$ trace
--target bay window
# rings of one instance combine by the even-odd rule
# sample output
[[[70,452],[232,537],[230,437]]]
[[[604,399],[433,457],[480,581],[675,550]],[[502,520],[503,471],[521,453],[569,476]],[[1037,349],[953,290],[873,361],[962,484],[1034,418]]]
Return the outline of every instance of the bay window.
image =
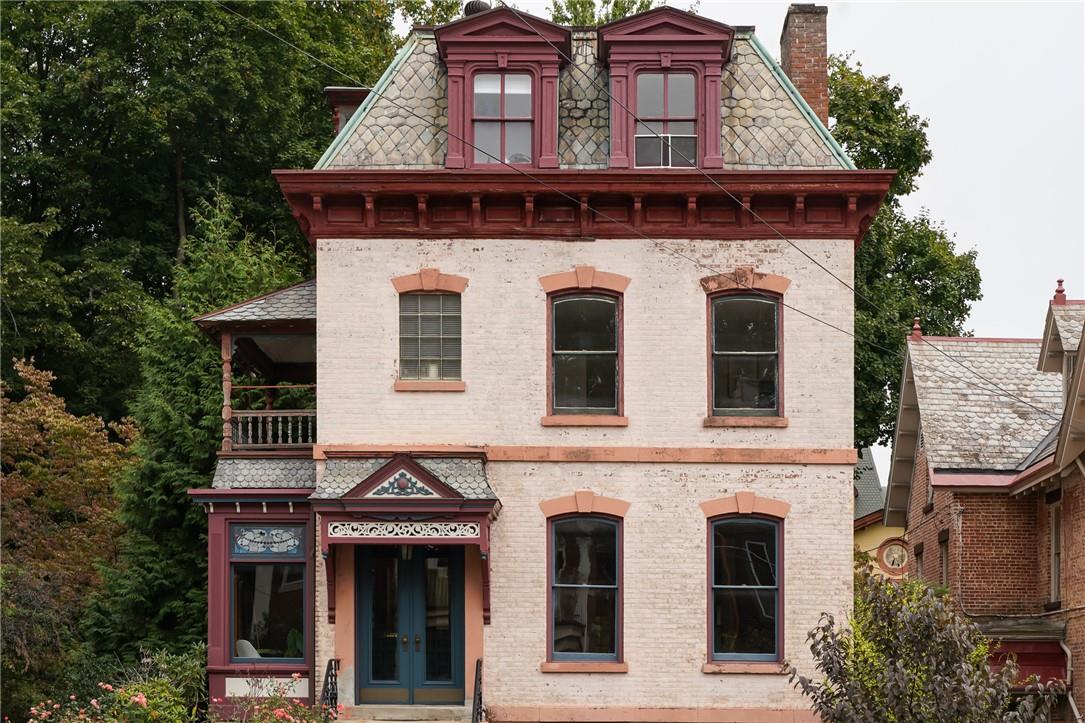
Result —
[[[230,568],[231,656],[233,660],[269,659],[274,660],[302,660],[305,656],[305,525],[249,525],[235,524],[230,526]]]

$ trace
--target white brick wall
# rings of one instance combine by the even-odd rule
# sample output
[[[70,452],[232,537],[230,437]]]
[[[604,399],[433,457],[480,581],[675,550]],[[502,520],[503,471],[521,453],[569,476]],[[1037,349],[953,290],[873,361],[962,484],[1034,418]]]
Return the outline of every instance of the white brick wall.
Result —
[[[548,240],[321,240],[318,245],[317,285],[320,443],[397,444],[415,443],[545,445],[850,447],[852,442],[852,339],[789,309],[784,309],[785,412],[791,421],[788,429],[703,429],[707,409],[706,300],[698,281],[710,271],[635,240],[600,240],[580,243]],[[567,270],[582,263],[633,278],[624,298],[625,411],[630,420],[628,428],[542,428],[538,419],[546,413],[546,300],[537,277]],[[398,301],[389,279],[428,266],[470,278],[463,299],[463,375],[466,393],[397,393],[392,390],[398,363]],[[782,241],[675,241],[667,243],[709,266],[729,271],[742,264],[792,279],[784,302],[850,331],[853,309],[849,291]],[[852,279],[852,240],[795,242],[843,278]]]

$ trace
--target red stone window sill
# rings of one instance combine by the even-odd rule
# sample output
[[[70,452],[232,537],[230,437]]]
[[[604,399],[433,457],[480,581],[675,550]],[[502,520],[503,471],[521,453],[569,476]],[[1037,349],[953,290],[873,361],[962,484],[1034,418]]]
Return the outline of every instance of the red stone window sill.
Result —
[[[588,427],[628,427],[628,418],[624,416],[610,415],[594,415],[590,414],[580,415],[573,414],[571,415],[548,415],[541,418],[541,425],[547,427],[561,427],[565,426]]]
[[[540,664],[540,671],[544,673],[628,673],[628,664],[624,662],[609,662],[605,661],[585,662],[563,661],[547,661]]]
[[[419,380],[396,380],[394,384],[394,391],[401,392],[464,392],[466,389],[466,382],[457,380],[453,381]]]
[[[782,675],[786,674],[780,662],[752,662],[730,661],[713,661],[702,665],[702,673],[709,674],[751,674]]]
[[[789,421],[787,417],[767,416],[706,416],[704,420],[704,427],[708,428],[721,427],[743,427],[766,428],[783,428],[788,427]]]

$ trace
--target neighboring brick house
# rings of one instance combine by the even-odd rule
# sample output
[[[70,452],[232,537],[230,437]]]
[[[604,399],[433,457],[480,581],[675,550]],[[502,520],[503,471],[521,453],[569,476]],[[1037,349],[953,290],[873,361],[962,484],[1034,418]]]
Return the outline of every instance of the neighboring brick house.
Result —
[[[1024,673],[1067,680],[1073,689],[1062,715],[1073,721],[1085,704],[1085,688],[1072,672],[1085,662],[1085,390],[1079,346],[1085,321],[1085,301],[1067,300],[1061,281],[1049,308],[1042,339],[989,339],[922,336],[918,319],[908,342],[885,514],[886,524],[905,525],[910,555],[908,574],[947,587],[962,609],[1002,644],[994,656],[1015,652]]]
[[[884,503],[886,490],[881,483],[870,448],[863,448],[860,452],[855,470],[854,543],[858,551],[871,557],[873,571],[893,579],[900,579],[904,574],[908,555],[903,526],[891,527],[884,524]]]
[[[374,89],[330,89],[338,134],[314,170],[275,172],[292,212],[316,251],[316,279],[197,319],[222,346],[225,433],[212,489],[192,492],[209,517],[209,665],[212,695],[231,701],[269,677],[287,680],[296,696],[319,700],[333,690],[356,718],[462,717],[480,689],[489,719],[513,721],[790,721],[809,718],[808,705],[779,672],[785,657],[813,675],[805,638],[823,611],[842,612],[852,600],[853,340],[853,303],[851,292],[831,276],[852,277],[855,248],[884,198],[893,172],[856,170],[826,130],[825,9],[793,5],[782,41],[798,73],[793,84],[748,29],[663,7],[592,29],[563,27],[504,8],[478,12],[437,28],[416,28]]]

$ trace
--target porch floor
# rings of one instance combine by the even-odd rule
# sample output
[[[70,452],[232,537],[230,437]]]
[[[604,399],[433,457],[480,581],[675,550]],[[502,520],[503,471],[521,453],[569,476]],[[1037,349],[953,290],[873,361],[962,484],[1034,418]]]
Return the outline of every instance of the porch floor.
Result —
[[[359,723],[371,721],[422,721],[450,723],[470,720],[471,710],[469,706],[413,705],[360,705],[346,709],[338,720],[351,723]]]

